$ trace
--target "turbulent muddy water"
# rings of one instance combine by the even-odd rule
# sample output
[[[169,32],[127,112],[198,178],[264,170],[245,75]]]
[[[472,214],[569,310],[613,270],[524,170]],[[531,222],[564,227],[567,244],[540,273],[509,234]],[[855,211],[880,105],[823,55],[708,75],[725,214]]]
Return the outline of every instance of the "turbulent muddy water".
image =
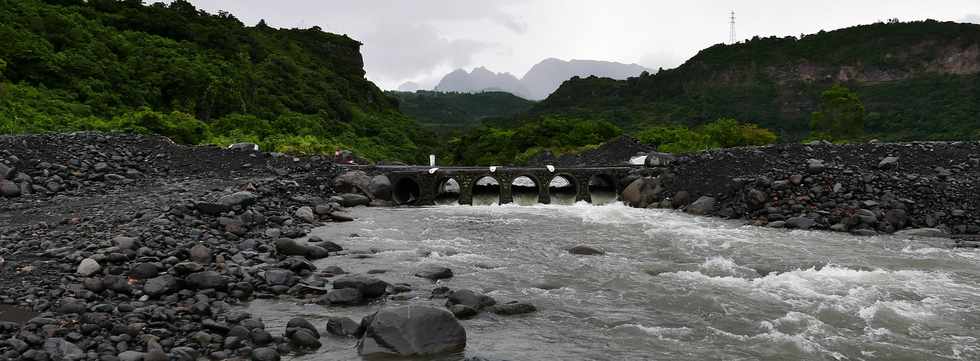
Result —
[[[533,302],[540,312],[522,316],[503,317],[487,314],[463,322],[469,337],[466,355],[493,360],[866,360],[980,360],[980,253],[974,250],[951,250],[934,241],[886,237],[859,238],[843,234],[767,229],[668,211],[631,209],[621,205],[592,206],[581,204],[570,206],[447,206],[397,209],[361,208],[353,210],[359,221],[319,228],[314,233],[354,251],[376,252],[369,258],[338,256],[317,261],[318,266],[337,265],[352,273],[387,270],[376,276],[387,281],[410,283],[419,291],[417,299],[350,308],[326,307],[273,300],[255,300],[249,307],[277,334],[290,317],[303,316],[323,327],[327,316],[348,316],[357,320],[383,306],[413,303],[443,303],[426,297],[436,284],[411,276],[420,265],[431,263],[451,267],[457,276],[438,284],[486,292],[501,302],[520,300]],[[357,360],[354,340],[323,337],[324,346],[316,353],[295,358],[304,360]],[[564,250],[579,243],[606,249],[606,256],[574,256]],[[437,359],[461,359],[458,354]]]

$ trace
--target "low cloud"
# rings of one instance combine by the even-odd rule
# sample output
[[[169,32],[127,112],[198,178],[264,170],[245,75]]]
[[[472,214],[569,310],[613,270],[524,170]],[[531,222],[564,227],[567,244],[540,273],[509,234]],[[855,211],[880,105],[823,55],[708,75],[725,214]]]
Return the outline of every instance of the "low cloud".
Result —
[[[660,68],[669,69],[677,67],[685,61],[680,57],[674,54],[662,51],[654,52],[645,54],[639,59],[639,64],[651,70],[651,72],[655,72]]]
[[[468,39],[448,39],[440,35],[433,26],[423,24],[402,26],[397,32],[390,29],[380,29],[364,36],[362,50],[364,54],[366,69],[370,76],[389,85],[407,79],[411,79],[441,67],[463,67],[470,64],[475,54],[491,48],[494,44]]]
[[[961,18],[961,22],[968,23],[980,24],[980,14],[967,14],[962,20]]]

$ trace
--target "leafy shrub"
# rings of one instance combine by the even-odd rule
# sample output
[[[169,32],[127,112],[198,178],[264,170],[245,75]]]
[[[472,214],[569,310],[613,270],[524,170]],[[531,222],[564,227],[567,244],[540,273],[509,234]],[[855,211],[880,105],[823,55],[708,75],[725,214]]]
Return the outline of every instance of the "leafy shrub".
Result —
[[[776,141],[777,137],[774,133],[755,124],[741,123],[734,119],[728,118],[722,118],[693,129],[681,125],[667,126],[649,128],[636,134],[636,138],[643,143],[656,145],[659,151],[673,153],[686,153],[716,148],[723,148],[743,146],[754,146],[770,144]]]

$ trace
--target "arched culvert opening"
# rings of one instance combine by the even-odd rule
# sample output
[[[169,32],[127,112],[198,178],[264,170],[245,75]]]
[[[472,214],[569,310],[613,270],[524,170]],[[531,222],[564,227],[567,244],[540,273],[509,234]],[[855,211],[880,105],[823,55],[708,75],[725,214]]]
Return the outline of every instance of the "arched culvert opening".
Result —
[[[475,181],[472,192],[472,205],[492,205],[499,204],[500,196],[500,184],[496,179],[490,176],[485,176]]]
[[[454,178],[448,178],[440,183],[437,192],[435,202],[439,205],[449,205],[458,204],[461,191],[461,186]]]
[[[572,177],[563,175],[560,175],[553,177],[549,183],[549,192],[552,204],[560,204],[569,205],[575,203],[578,191],[576,183]]]
[[[537,183],[531,177],[525,176],[519,176],[512,181],[511,186],[511,191],[514,203],[521,205],[533,205],[537,203],[539,198],[539,192]]]
[[[394,190],[392,196],[394,203],[401,205],[409,205],[416,204],[419,200],[421,192],[420,186],[414,179],[407,177],[398,180],[394,187]]]
[[[611,203],[617,200],[616,180],[611,176],[604,174],[597,174],[590,177],[588,188],[592,204],[601,205]]]

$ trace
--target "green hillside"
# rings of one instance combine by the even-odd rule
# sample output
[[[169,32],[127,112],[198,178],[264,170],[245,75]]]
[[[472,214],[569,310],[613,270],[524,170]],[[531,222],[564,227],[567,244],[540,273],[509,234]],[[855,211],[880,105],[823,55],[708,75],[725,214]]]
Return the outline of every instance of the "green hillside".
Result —
[[[442,132],[461,130],[478,126],[484,121],[503,118],[509,118],[531,109],[535,102],[504,92],[492,92],[470,93],[424,91],[410,92],[403,92],[391,91],[386,94],[398,99],[400,111],[414,118],[423,126]]]
[[[573,78],[531,110],[534,115],[588,116],[610,121],[628,131],[638,131],[649,127],[670,124],[696,125],[721,118],[732,117],[776,130],[785,142],[806,137],[812,112],[817,111],[821,93],[838,83],[855,91],[866,108],[866,134],[888,140],[936,139],[980,139],[980,76],[980,25],[926,21],[908,23],[880,23],[803,36],[780,38],[756,38],[735,45],[717,45],[702,51],[680,67],[621,81],[598,78]]]
[[[229,13],[209,14],[182,0],[145,6],[135,0],[0,0],[0,95],[0,133],[40,132],[97,129],[162,133],[184,143],[227,143],[252,140],[270,149],[298,152],[331,152],[336,147],[351,148],[364,157],[412,160],[425,153],[428,145],[416,143],[417,138],[435,144],[414,121],[398,112],[397,103],[365,79],[359,42],[342,35],[326,33],[317,27],[306,29],[272,29],[263,23],[248,28]]]

